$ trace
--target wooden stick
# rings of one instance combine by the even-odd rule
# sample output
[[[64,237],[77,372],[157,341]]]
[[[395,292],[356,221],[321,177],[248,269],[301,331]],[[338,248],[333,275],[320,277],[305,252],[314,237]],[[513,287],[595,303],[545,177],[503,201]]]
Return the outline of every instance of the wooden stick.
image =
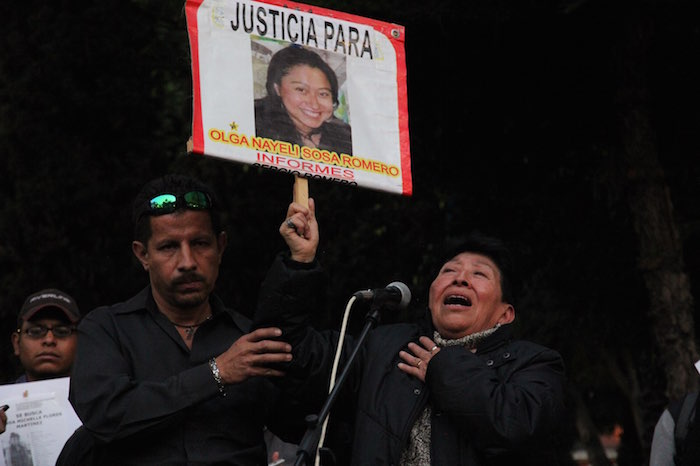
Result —
[[[293,190],[293,198],[294,202],[298,203],[305,207],[308,207],[308,179],[295,175],[295,180]]]

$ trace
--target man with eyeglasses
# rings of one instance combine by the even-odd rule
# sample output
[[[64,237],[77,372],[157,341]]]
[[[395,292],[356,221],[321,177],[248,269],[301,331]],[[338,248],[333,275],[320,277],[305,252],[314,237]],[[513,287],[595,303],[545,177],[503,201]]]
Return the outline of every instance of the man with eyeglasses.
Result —
[[[76,352],[77,340],[76,325],[81,317],[80,311],[74,299],[66,293],[57,289],[44,289],[27,297],[18,315],[17,322],[17,330],[11,335],[14,353],[18,358],[25,372],[16,381],[16,383],[28,382],[69,376]]]
[[[35,292],[26,298],[17,316],[17,328],[11,337],[14,353],[18,358],[23,368],[23,373],[14,383],[32,382],[70,376],[76,353],[77,343],[76,326],[81,318],[81,313],[73,297],[61,290],[51,288]],[[18,442],[12,445],[9,453],[17,464],[30,464],[31,458]],[[0,434],[5,431],[7,419],[4,411],[9,406],[3,405],[0,409]],[[11,432],[11,439],[15,439],[17,432]]]
[[[303,419],[290,403],[286,403],[268,377],[284,375],[268,365],[291,360],[291,346],[275,340],[281,333],[277,328],[263,328],[250,332],[250,319],[226,306],[213,292],[228,237],[220,225],[214,193],[203,183],[186,176],[168,175],[146,184],[133,202],[133,216],[135,228],[132,251],[149,277],[149,285],[125,302],[91,311],[82,321],[78,330],[80,343],[71,381],[69,398],[85,428],[95,439],[95,463],[102,465],[166,465],[204,464],[230,465],[265,464],[267,459],[264,438],[265,425],[278,435],[295,441],[305,428],[302,424],[290,425],[289,420]]]

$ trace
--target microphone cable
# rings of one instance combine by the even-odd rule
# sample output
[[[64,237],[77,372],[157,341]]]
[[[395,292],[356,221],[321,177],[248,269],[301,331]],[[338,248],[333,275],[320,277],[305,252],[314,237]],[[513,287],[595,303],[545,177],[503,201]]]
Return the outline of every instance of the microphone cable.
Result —
[[[330,394],[334,387],[337,375],[337,371],[347,328],[347,324],[352,307],[357,297],[353,295],[348,302],[345,309],[333,364],[329,385],[328,393]],[[330,411],[329,413],[324,421],[322,427],[318,446],[316,451],[315,466],[320,466],[320,449],[322,448],[325,437],[328,422],[330,415]]]

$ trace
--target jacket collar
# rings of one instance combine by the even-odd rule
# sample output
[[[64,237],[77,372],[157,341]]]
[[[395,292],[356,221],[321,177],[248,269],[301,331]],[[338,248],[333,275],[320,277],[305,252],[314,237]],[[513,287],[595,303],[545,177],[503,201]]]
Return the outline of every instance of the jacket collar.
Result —
[[[497,347],[501,346],[504,343],[512,339],[513,329],[512,324],[504,324],[497,329],[494,333],[484,339],[477,347],[477,353],[491,351]]]
[[[490,351],[508,341],[512,339],[513,331],[513,324],[503,324],[495,332],[487,337],[478,344],[477,348],[477,352],[485,352]],[[426,312],[418,320],[418,325],[429,332],[428,335],[432,335],[434,330],[436,330],[432,322],[432,316],[429,308],[426,308]]]

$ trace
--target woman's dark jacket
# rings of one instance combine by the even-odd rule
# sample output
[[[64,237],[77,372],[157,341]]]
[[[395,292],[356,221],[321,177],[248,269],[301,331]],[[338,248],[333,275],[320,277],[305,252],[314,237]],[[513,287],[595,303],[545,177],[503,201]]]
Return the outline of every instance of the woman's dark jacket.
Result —
[[[256,136],[296,144],[300,146],[304,145],[298,132],[279,99],[271,98],[264,98],[255,100],[255,112]],[[316,132],[321,134],[318,149],[344,154],[352,155],[352,137],[350,125],[335,117],[323,123]]]
[[[425,383],[397,369],[399,351],[423,335],[432,337],[433,328],[429,316],[421,322],[381,326],[371,331],[343,388],[344,392],[336,403],[340,412],[353,405],[354,435],[350,463],[354,465],[398,465],[414,423],[429,401],[432,407],[431,457],[433,466],[523,464],[551,465],[556,463],[548,443],[563,414],[564,367],[560,355],[555,351],[527,341],[512,340],[510,325],[503,326],[480,344],[477,352],[473,353],[461,346],[442,348],[429,362]],[[284,337],[293,345],[293,360],[288,369],[287,388],[312,409],[318,410],[328,391],[328,382],[338,336],[337,332],[318,332],[310,328],[308,311],[317,305],[325,280],[318,263],[300,264],[280,255],[275,261],[261,289],[259,308],[253,325],[257,327],[276,325],[282,328]],[[352,339],[346,338],[344,354],[348,355],[354,346]]]

